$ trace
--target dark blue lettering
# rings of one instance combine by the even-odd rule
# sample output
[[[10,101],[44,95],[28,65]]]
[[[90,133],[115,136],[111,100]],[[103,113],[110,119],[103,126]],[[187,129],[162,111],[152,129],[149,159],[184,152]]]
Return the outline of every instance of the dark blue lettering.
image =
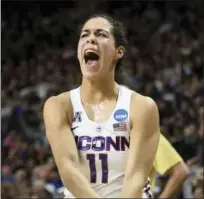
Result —
[[[89,160],[90,174],[90,179],[91,183],[96,183],[96,171],[95,158],[95,154],[87,154],[87,159]]]
[[[115,141],[111,138],[113,137],[107,137],[106,140],[106,151],[110,151],[111,146],[117,151],[121,150],[120,149],[120,136],[117,136],[115,140]]]
[[[88,136],[81,136],[80,138],[79,136],[78,143],[78,149],[84,151],[90,150],[91,148],[91,142],[92,138]]]
[[[96,136],[98,137],[94,137],[92,141],[92,149],[95,151],[103,151],[105,148],[105,138],[101,136]],[[96,146],[99,144],[100,144],[100,146]]]
[[[115,138],[110,136],[105,137],[101,136],[92,137],[88,136],[75,136],[75,140],[78,150],[87,151],[93,149],[91,150],[98,151],[109,151],[113,150],[118,151],[125,151],[128,147],[129,149],[129,139],[128,139],[124,136],[116,136]]]
[[[125,151],[125,150],[127,146],[128,149],[129,147],[129,142],[126,137],[122,136],[124,137],[121,137],[121,151]],[[126,146],[126,147],[125,147],[125,146]]]
[[[102,170],[102,183],[107,183],[108,181],[108,155],[106,154],[99,154],[99,159],[101,160]]]

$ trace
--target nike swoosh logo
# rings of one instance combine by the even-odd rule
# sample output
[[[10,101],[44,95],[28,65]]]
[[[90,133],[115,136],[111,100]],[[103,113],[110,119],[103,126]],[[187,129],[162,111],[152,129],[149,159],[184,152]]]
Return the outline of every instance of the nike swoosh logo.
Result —
[[[76,126],[76,127],[71,128],[71,131],[73,131],[80,126]]]

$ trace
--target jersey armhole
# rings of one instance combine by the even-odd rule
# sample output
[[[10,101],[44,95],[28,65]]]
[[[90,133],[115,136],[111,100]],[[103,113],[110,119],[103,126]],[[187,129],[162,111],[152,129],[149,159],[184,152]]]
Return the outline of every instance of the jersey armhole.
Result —
[[[129,128],[131,131],[131,120],[130,116],[131,108],[131,104],[133,96],[133,91],[131,90],[130,96],[130,100],[129,104],[128,111],[129,112],[128,117]]]
[[[69,121],[68,122],[70,123],[70,127],[72,125],[73,115],[74,115],[73,111],[74,111],[72,100],[73,100],[72,97],[74,96],[71,96],[71,92],[70,90],[67,94],[68,109],[68,117]]]

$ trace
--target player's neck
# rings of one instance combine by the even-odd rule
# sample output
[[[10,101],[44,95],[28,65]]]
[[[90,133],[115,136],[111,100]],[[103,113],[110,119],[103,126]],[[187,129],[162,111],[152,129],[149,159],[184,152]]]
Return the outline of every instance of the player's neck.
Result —
[[[87,103],[94,104],[99,104],[104,101],[115,97],[117,94],[116,82],[111,78],[112,79],[108,79],[101,81],[93,81],[95,80],[82,79],[81,92],[81,96],[83,101]]]

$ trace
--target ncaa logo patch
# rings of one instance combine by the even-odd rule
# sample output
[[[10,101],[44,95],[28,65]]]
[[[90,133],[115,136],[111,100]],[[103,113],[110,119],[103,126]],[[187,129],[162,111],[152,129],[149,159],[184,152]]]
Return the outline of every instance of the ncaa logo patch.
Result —
[[[117,110],[114,114],[114,118],[115,120],[120,122],[125,121],[128,117],[128,112],[124,109],[121,109]]]

